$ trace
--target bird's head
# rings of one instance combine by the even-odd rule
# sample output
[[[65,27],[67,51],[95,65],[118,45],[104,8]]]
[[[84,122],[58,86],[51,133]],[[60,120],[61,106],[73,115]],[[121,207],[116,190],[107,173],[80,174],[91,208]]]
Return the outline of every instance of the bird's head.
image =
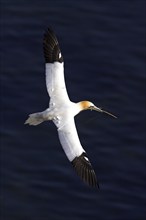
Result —
[[[105,113],[115,118],[118,118],[116,116],[108,112],[103,110],[103,109],[96,107],[92,102],[88,101],[83,101],[79,102],[79,103],[81,110],[81,111],[86,110],[92,110],[100,112]]]

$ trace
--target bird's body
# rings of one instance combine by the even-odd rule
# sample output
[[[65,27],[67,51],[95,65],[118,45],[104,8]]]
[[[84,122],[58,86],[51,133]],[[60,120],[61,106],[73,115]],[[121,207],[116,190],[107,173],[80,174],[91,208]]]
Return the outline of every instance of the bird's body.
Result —
[[[46,79],[46,83],[47,89],[50,99],[49,108],[42,112],[30,114],[28,119],[26,120],[25,124],[36,125],[40,124],[44,121],[52,120],[56,126],[58,131],[60,142],[67,157],[72,164],[75,169],[77,173],[88,185],[96,187],[98,184],[96,176],[87,155],[80,142],[73,117],[83,110],[89,109],[107,113],[113,116],[113,115],[109,113],[104,111],[97,107],[91,102],[87,101],[84,101],[76,103],[70,101],[66,88],[64,77],[64,64],[63,59],[56,36],[52,30],[48,29],[44,36],[43,46],[44,50],[44,54],[46,63],[45,65]]]

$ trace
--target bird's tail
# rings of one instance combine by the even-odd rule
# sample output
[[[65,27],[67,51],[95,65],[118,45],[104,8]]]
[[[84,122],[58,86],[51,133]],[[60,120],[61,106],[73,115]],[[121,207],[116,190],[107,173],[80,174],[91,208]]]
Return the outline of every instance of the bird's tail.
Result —
[[[38,112],[40,113],[34,113],[29,115],[28,119],[26,120],[24,124],[34,125],[35,126],[45,121],[46,120],[43,115],[42,112]]]

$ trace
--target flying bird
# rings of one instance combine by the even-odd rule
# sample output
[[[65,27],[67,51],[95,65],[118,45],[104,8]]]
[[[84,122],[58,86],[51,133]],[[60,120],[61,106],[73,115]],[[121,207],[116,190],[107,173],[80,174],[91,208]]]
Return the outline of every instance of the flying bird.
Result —
[[[65,153],[77,173],[85,183],[92,187],[99,187],[99,186],[95,172],[88,158],[88,156],[81,144],[78,135],[75,124],[74,117],[79,113],[84,110],[94,110],[98,112],[109,114],[111,116],[117,118],[114,115],[95,106],[92,102],[88,101],[81,101],[77,103],[70,101],[66,88],[64,77],[64,61],[59,45],[57,38],[55,34],[52,29],[48,28],[44,35],[43,44],[45,63],[46,85],[48,93],[50,97],[49,107],[45,111],[41,112],[30,114],[28,118],[25,122],[25,124],[33,125],[35,126],[45,121],[52,120],[56,126],[58,131],[60,142]]]

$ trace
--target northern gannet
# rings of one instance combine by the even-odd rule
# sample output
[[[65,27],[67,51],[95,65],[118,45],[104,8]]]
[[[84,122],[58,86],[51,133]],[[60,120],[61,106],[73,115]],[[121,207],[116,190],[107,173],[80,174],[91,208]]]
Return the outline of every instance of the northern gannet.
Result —
[[[28,118],[25,122],[25,124],[33,125],[37,125],[45,121],[52,120],[56,126],[58,131],[59,138],[63,149],[67,157],[72,164],[77,173],[81,178],[85,182],[90,186],[95,187],[100,187],[97,180],[96,175],[89,160],[87,155],[80,142],[76,128],[74,118],[78,113],[84,110],[93,110],[106,113],[114,117],[117,117],[110,113],[105,111],[100,108],[96,107],[92,102],[88,101],[83,101],[76,103],[70,101],[66,88],[64,77],[64,62],[56,35],[49,27],[44,35],[43,44],[44,56],[45,60],[45,64],[46,84],[48,93],[50,97],[50,101],[49,106],[45,111],[36,113],[30,114]]]

